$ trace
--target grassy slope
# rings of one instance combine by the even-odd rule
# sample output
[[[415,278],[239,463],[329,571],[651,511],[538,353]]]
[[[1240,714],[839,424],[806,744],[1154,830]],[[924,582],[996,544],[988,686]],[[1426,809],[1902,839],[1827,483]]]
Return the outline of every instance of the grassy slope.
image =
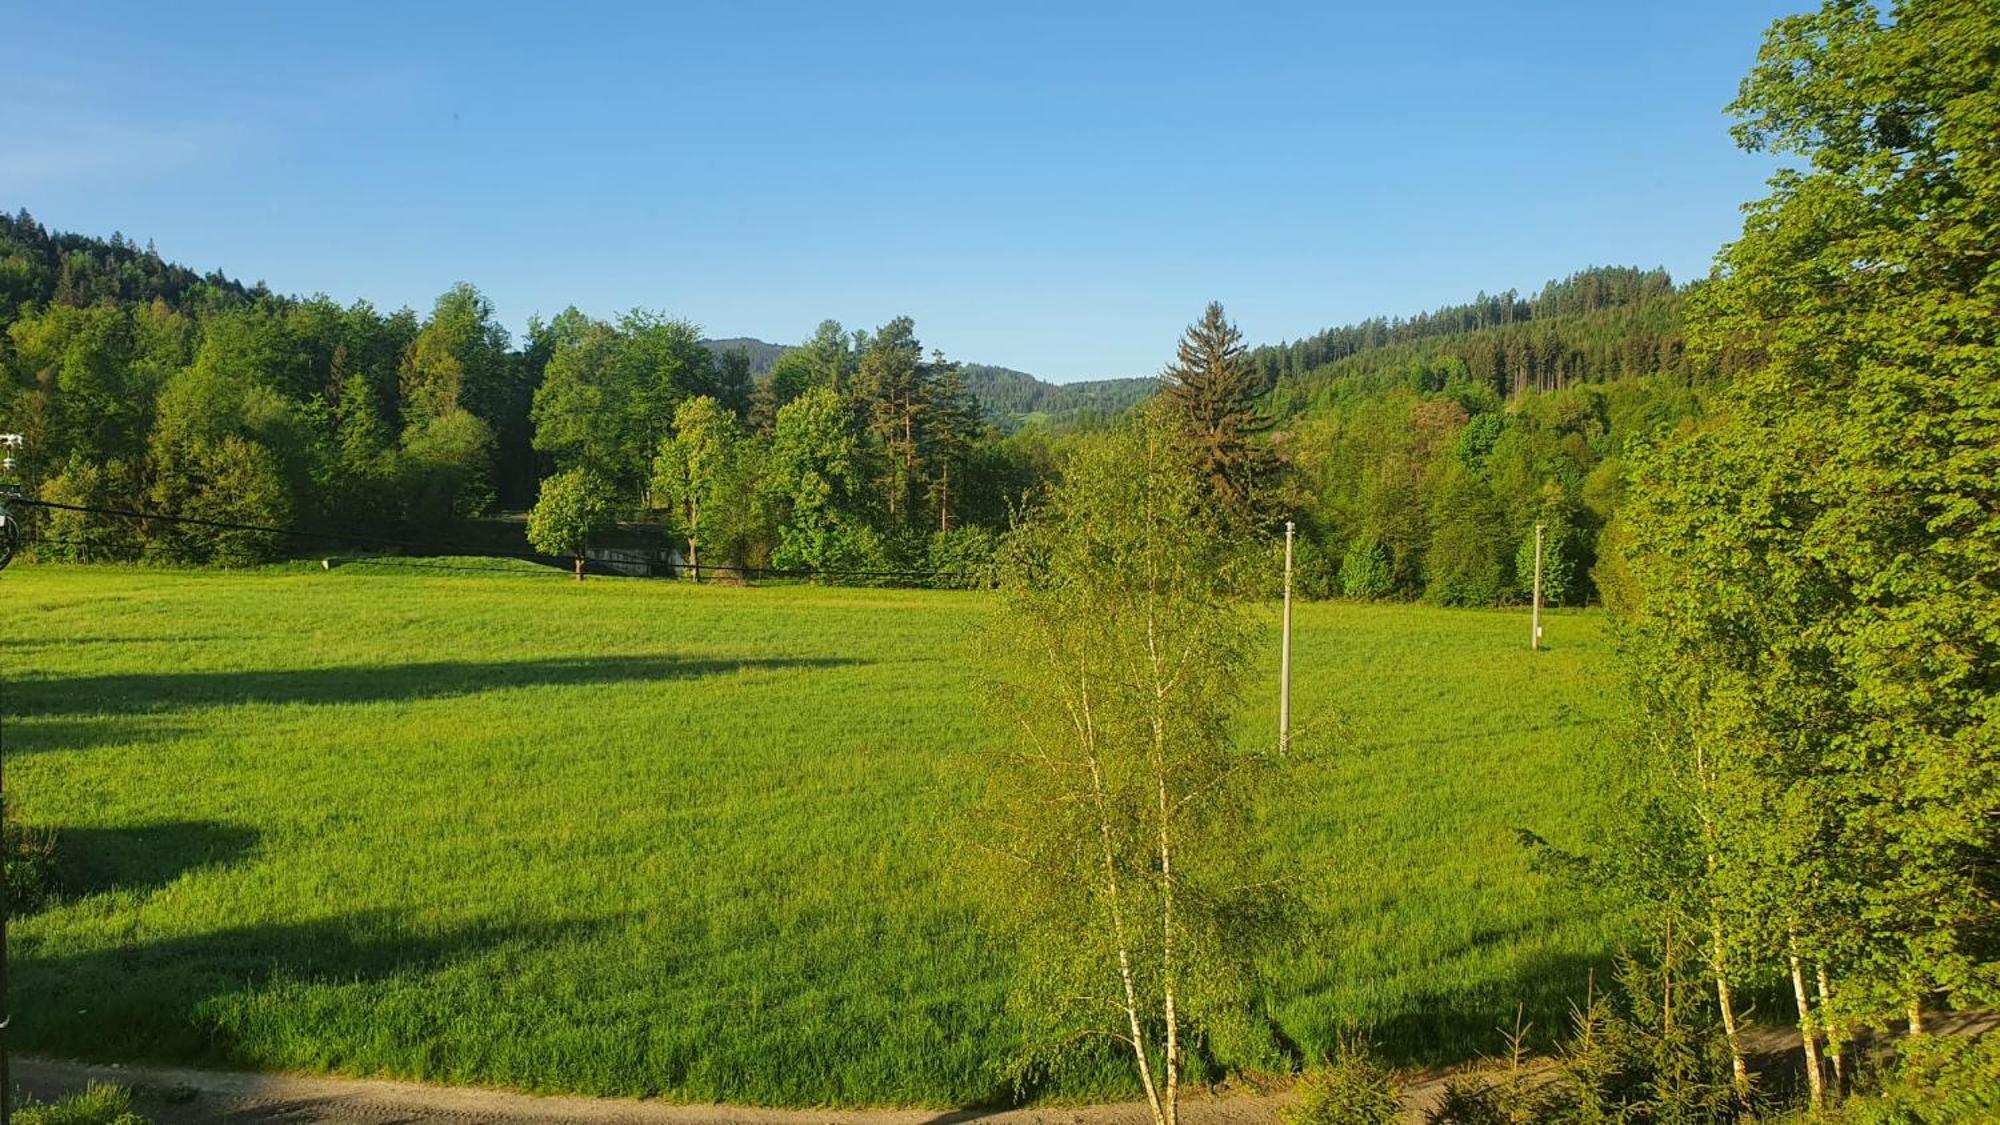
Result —
[[[990,602],[974,594],[675,587],[667,584],[401,571],[230,575],[15,567],[0,582],[8,788],[22,819],[62,828],[73,894],[17,927],[13,1046],[78,1054],[362,1072],[540,1088],[776,1103],[964,1103],[1004,1096],[994,1065],[1007,1053],[1006,963],[944,878],[952,820],[968,790],[957,765],[986,738],[963,648]],[[1324,915],[1304,950],[1272,970],[1279,1025],[1305,1051],[1322,1048],[1342,1022],[1363,1021],[1399,1056],[1432,1061],[1488,1048],[1519,997],[1550,1027],[1608,938],[1587,911],[1527,872],[1512,826],[1570,839],[1594,808],[1587,766],[1610,704],[1596,619],[1565,615],[1549,628],[1557,649],[1531,658],[1521,615],[1310,604],[1299,615],[1296,716],[1321,749],[1268,831]],[[1116,1058],[1099,1075],[1053,1094],[1124,1094]]]

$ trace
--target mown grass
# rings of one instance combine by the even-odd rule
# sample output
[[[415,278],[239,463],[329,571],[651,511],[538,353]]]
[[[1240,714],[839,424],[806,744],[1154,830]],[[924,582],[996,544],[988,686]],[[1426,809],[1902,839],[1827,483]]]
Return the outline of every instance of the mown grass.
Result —
[[[1000,1072],[1016,1038],[1003,1008],[1010,965],[949,873],[951,831],[969,796],[964,760],[995,737],[977,711],[968,641],[994,602],[980,594],[687,585],[358,567],[242,574],[21,567],[0,578],[7,786],[18,818],[59,829],[65,894],[16,926],[13,1047],[74,1055],[364,1073],[553,1090],[781,1104],[976,1104],[1010,1097]],[[1549,627],[1553,650],[1531,656],[1522,615],[1390,606],[1303,605],[1298,613],[1295,718],[1311,757],[1266,823],[1272,857],[1297,873],[1316,920],[1303,946],[1270,965],[1275,1024],[1302,1055],[1327,1050],[1345,1026],[1367,1025],[1392,1059],[1441,1062],[1492,1048],[1519,1000],[1549,1028],[1613,940],[1595,910],[1530,873],[1513,828],[1574,840],[1599,809],[1601,726],[1617,707],[1597,618],[1565,614]],[[1119,1057],[1040,1097],[1109,1097],[1131,1092]],[[1271,720],[1261,697],[1244,734],[1267,737]]]

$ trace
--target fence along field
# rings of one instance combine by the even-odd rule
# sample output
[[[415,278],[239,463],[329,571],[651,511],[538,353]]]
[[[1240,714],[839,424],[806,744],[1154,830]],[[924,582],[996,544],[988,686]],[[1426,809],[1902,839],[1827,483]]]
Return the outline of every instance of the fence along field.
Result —
[[[1000,1071],[1017,1038],[1004,1006],[1010,965],[951,872],[954,819],[972,797],[960,763],[989,737],[966,649],[990,601],[981,594],[542,579],[355,567],[239,573],[15,566],[3,578],[7,776],[19,819],[61,831],[65,893],[17,927],[13,1040],[22,1049],[100,1058],[364,1073],[553,1090],[790,1105],[982,1103],[1011,1097]],[[1602,805],[1591,775],[1615,696],[1595,615],[1557,617],[1546,652],[1530,655],[1520,614],[1307,603],[1296,618],[1294,730],[1311,763],[1266,824],[1268,846],[1298,872],[1314,917],[1303,947],[1269,966],[1274,1032],[1314,1058],[1348,1025],[1367,1026],[1394,1060],[1440,1063],[1492,1050],[1519,1002],[1550,1031],[1615,941],[1596,911],[1530,873],[1515,827],[1573,842]],[[1129,1097],[1128,1061],[1107,1048],[1101,1066],[1030,1094],[1058,1098]],[[1270,737],[1270,714],[1244,716],[1243,737]]]

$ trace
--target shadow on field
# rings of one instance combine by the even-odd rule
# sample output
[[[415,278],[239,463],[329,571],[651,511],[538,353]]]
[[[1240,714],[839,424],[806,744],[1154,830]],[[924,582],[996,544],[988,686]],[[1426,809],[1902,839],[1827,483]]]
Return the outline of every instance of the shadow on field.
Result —
[[[175,821],[114,828],[58,828],[58,884],[66,895],[81,896],[113,890],[144,891],[164,886],[188,872],[232,864],[251,854],[260,837],[258,832],[247,827],[202,821]]]
[[[19,951],[12,978],[14,1023],[21,1048],[88,1059],[157,1060],[198,1064],[255,1066],[264,1062],[242,1044],[239,1020],[269,1005],[289,1007],[308,1002],[299,986],[342,986],[426,974],[515,947],[540,947],[588,936],[617,919],[563,923],[475,926],[442,931],[390,911],[371,911],[304,923],[262,924],[116,946],[83,953],[44,954],[37,943]],[[329,1045],[351,1036],[360,1042],[384,1033],[365,1006],[350,1008],[351,1023],[327,1028]],[[260,996],[280,988],[286,996]]]
[[[13,682],[5,692],[9,714],[26,717],[54,715],[141,713],[220,704],[351,704],[456,697],[520,687],[593,685],[680,680],[747,672],[826,667],[861,663],[845,658],[693,659],[654,655],[556,658],[535,661],[495,662],[458,661],[294,669],[139,673]]]
[[[144,635],[89,635],[10,639],[6,646],[11,650],[73,650],[79,647],[96,646],[126,647],[144,645],[165,645],[223,643],[239,643],[253,636],[266,636],[267,634],[236,634],[232,636],[217,634],[184,634],[163,633]]]
[[[1398,1065],[1430,1065],[1503,1055],[1508,1047],[1504,1036],[1514,1030],[1518,1014],[1530,1045],[1541,1051],[1569,1032],[1571,1003],[1581,1007],[1594,979],[1598,993],[1611,985],[1612,954],[1608,951],[1599,957],[1537,954],[1519,965],[1508,980],[1491,982],[1480,987],[1421,993],[1405,999],[1396,1015],[1365,1030],[1387,1060]]]
[[[1575,718],[1494,728],[1456,731],[1441,734],[1381,739],[1379,745],[1385,748],[1456,746],[1479,740],[1513,738],[1523,735],[1605,726],[1601,720],[1579,717]]]
[[[100,716],[78,718],[58,717],[28,717],[23,722],[12,722],[17,714],[0,709],[8,719],[4,732],[4,752],[10,759],[29,754],[88,750],[104,745],[129,745],[153,743],[190,734],[188,727],[153,716],[138,717]],[[12,703],[10,692],[6,701]]]

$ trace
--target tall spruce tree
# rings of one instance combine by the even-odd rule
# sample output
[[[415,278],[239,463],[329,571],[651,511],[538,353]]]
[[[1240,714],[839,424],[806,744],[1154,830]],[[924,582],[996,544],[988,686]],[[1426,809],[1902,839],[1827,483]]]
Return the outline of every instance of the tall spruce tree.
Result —
[[[1211,302],[1198,322],[1190,326],[1178,346],[1176,361],[1163,372],[1162,400],[1190,444],[1190,454],[1216,500],[1235,521],[1253,519],[1273,463],[1268,450],[1257,438],[1272,424],[1258,406],[1259,378],[1238,329],[1228,321],[1221,303]]]

